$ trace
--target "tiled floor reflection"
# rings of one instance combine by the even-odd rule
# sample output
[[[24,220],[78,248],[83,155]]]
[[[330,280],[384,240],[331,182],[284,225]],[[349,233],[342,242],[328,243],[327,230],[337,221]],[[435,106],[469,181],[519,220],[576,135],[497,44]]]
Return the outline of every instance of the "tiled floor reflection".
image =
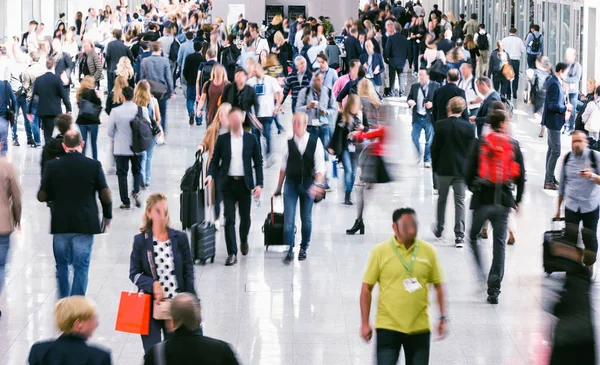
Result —
[[[202,299],[205,334],[230,342],[244,364],[278,365],[365,365],[373,363],[373,344],[364,344],[359,337],[359,291],[367,254],[373,245],[389,237],[392,210],[402,206],[411,206],[418,211],[421,227],[420,236],[436,245],[444,267],[450,322],[448,337],[441,341],[432,336],[431,364],[490,365],[543,364],[549,350],[547,341],[552,318],[545,311],[561,284],[560,274],[546,279],[541,270],[541,233],[547,229],[556,204],[556,194],[541,191],[546,140],[537,138],[538,127],[530,118],[528,107],[518,104],[513,128],[525,155],[528,180],[524,201],[517,219],[519,228],[516,245],[507,249],[506,272],[499,306],[493,307],[487,304],[474,276],[470,252],[453,248],[451,197],[448,209],[448,226],[443,240],[434,240],[429,228],[434,218],[436,197],[432,195],[431,171],[416,165],[410,137],[410,119],[402,102],[390,101],[395,117],[390,122],[394,135],[389,157],[396,181],[370,190],[365,218],[367,227],[365,236],[347,236],[343,233],[354,222],[355,208],[340,204],[343,198],[342,180],[336,182],[337,189],[314,209],[313,237],[306,262],[283,265],[283,248],[264,250],[261,226],[269,208],[268,199],[276,184],[278,165],[266,171],[264,196],[260,207],[253,207],[250,255],[240,258],[237,267],[224,267],[225,249],[222,231],[218,238],[216,263],[195,267],[197,290]],[[32,342],[55,336],[52,314],[56,293],[48,209],[35,199],[39,183],[39,151],[23,146],[11,149],[10,157],[19,172],[24,191],[23,231],[13,237],[5,290],[0,299],[0,364],[24,364]],[[110,232],[95,237],[88,292],[98,303],[101,324],[92,341],[111,349],[116,365],[140,364],[143,349],[139,337],[113,331],[120,292],[132,288],[128,278],[129,257],[133,235],[138,232],[142,211],[137,208],[127,212],[116,209]],[[179,181],[186,167],[192,164],[196,145],[202,138],[205,127],[188,127],[183,97],[180,92],[176,99],[169,102],[169,143],[156,149],[151,188],[142,195],[158,190],[168,195],[174,226],[179,227]],[[100,155],[106,171],[111,170],[105,119],[100,131]],[[108,179],[115,201],[119,199],[116,177],[109,174]],[[275,151],[280,151],[286,136],[274,134]],[[281,121],[291,132],[289,108]],[[483,243],[490,260],[491,244],[490,240]],[[432,305],[432,315],[437,317],[437,307]],[[562,143],[567,150],[569,144],[566,136]],[[25,135],[20,123],[21,144]]]

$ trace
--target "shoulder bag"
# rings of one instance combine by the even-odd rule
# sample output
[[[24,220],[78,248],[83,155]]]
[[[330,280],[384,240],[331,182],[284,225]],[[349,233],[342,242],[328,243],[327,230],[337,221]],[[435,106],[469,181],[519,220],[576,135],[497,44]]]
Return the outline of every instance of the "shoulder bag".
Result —
[[[515,73],[514,69],[510,63],[510,61],[507,61],[502,67],[501,72],[504,77],[509,81],[512,81],[515,77]]]
[[[170,310],[171,308],[171,299],[163,299],[159,302],[153,299],[153,318],[156,320],[171,320],[172,318]],[[153,258],[153,254],[151,250],[147,251],[148,262],[152,271],[152,275],[155,280],[158,280],[155,267]],[[146,237],[148,234],[146,232]]]
[[[7,104],[6,111],[6,119],[8,120],[11,127],[15,124],[15,114],[13,110],[12,101],[12,100],[9,96],[8,81],[4,81],[5,86],[5,90],[6,106]]]
[[[88,119],[95,120],[99,120],[99,117],[102,110],[102,106],[94,103],[83,96],[77,103],[79,110],[79,116]],[[96,92],[93,90],[89,90],[89,92]]]

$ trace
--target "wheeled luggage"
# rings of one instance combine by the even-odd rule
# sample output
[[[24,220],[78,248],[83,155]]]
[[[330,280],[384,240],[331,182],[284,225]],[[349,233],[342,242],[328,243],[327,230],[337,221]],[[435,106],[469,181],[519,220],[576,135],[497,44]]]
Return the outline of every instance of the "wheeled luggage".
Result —
[[[284,245],[284,213],[275,213],[274,210],[273,197],[271,197],[271,211],[267,216],[263,225],[262,230],[264,234],[264,244],[267,251],[269,246]]]
[[[204,201],[208,202],[204,210],[208,210],[208,213],[205,212],[204,216],[206,217],[203,222],[195,223],[191,226],[191,234],[192,256],[195,263],[205,264],[209,258],[213,264],[216,252],[216,229],[213,218],[214,214],[214,208],[210,202],[210,194],[209,190],[206,186],[202,191],[204,192]]]
[[[573,261],[558,253],[562,250],[576,250],[578,226],[566,225],[565,229],[556,229],[557,222],[564,222],[565,218],[555,218],[552,220],[553,226],[551,230],[544,232],[543,251],[543,265],[545,273],[549,275],[555,272],[567,272],[565,271],[573,266]]]
[[[180,218],[183,230],[190,228],[193,224],[201,222],[205,219],[204,210],[206,201],[204,197],[204,193],[201,182],[204,162],[201,154],[197,152],[195,164],[187,169],[181,180],[180,189],[181,187],[180,202]]]

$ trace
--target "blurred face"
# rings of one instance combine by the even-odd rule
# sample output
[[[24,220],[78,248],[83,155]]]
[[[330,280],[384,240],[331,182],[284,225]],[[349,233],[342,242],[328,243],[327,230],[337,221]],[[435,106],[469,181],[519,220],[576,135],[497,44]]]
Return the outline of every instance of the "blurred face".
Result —
[[[296,63],[296,66],[299,73],[304,73],[306,70],[306,61],[302,60],[301,61]]]
[[[418,222],[416,216],[411,214],[404,214],[397,222],[393,223],[392,227],[395,234],[401,243],[411,243],[415,240],[418,230]]]
[[[307,123],[305,119],[302,115],[294,115],[293,118],[293,129],[294,135],[298,136],[299,137],[303,137],[306,132]]]
[[[168,214],[168,208],[166,200],[160,200],[155,203],[152,209],[146,210],[146,215],[149,220],[151,220],[153,227],[159,228],[163,228],[167,226]]]
[[[476,83],[476,86],[479,92],[483,95],[487,95],[487,94],[489,91],[489,89],[485,83]]]
[[[587,92],[590,93],[594,93],[595,87],[594,81],[592,80],[588,80],[587,85]]]
[[[91,49],[91,48],[90,44],[86,42],[86,43],[83,44],[84,53],[85,51],[86,53],[90,51]]]
[[[587,143],[587,138],[581,133],[575,133],[573,134],[572,135],[572,149],[575,154],[580,155],[581,155],[587,146],[588,142]]]
[[[360,63],[357,63],[356,65],[350,68],[350,76],[353,80],[354,79],[358,77],[358,72],[360,67]]]
[[[386,21],[386,31],[389,35],[390,34],[394,33],[394,25],[393,23],[388,21],[387,23]]]
[[[318,74],[313,77],[313,86],[318,90],[322,87],[323,81],[323,76],[322,74]]]
[[[329,63],[321,58],[317,58],[319,65],[320,70],[323,71],[327,71],[328,67],[329,68],[328,64]]]
[[[97,318],[95,314],[93,317],[85,321],[77,319],[72,328],[78,333],[87,339],[91,337],[99,324],[99,323]]]
[[[236,134],[240,132],[242,128],[243,118],[243,114],[239,111],[235,111],[230,113],[229,113],[228,117],[229,125],[229,129]]]
[[[235,78],[236,86],[240,89],[246,84],[247,78],[246,74],[243,72],[238,72],[235,74]]]
[[[471,77],[472,73],[472,69],[465,63],[464,62],[461,66],[460,70],[462,75],[464,79],[467,79]]]
[[[221,123],[221,127],[227,129],[229,129],[229,121],[228,116],[229,112],[225,109],[221,109],[219,112],[219,118]]]
[[[89,12],[89,14],[91,17],[95,17],[96,15],[96,11],[97,10],[93,9]]]
[[[419,82],[422,85],[424,85],[428,83],[430,78],[426,70],[419,70],[418,76]]]
[[[570,64],[574,63],[575,61],[576,56],[575,52],[574,52],[567,50],[565,54],[565,58],[567,63]]]

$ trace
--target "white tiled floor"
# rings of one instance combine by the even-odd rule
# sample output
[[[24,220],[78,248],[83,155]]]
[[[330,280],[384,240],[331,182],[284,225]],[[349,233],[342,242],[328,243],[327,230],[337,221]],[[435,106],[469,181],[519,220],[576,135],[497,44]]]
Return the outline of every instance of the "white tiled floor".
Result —
[[[477,286],[469,250],[455,250],[450,228],[442,240],[434,240],[429,228],[434,219],[436,197],[432,195],[431,171],[411,163],[415,160],[410,137],[410,119],[402,104],[394,100],[393,137],[389,157],[396,181],[370,191],[365,219],[367,226],[365,236],[345,236],[344,231],[351,226],[355,216],[355,208],[342,205],[343,192],[341,179],[336,182],[337,189],[314,209],[313,237],[308,260],[287,266],[282,263],[283,249],[263,250],[261,226],[268,209],[268,198],[276,184],[277,166],[265,171],[265,188],[261,206],[253,209],[249,256],[240,258],[237,267],[224,267],[225,251],[223,234],[219,234],[216,263],[195,267],[197,290],[202,299],[205,334],[231,342],[243,364],[286,365],[350,364],[364,365],[373,363],[373,344],[364,344],[359,337],[359,293],[366,257],[371,247],[391,235],[390,224],[392,210],[402,206],[412,206],[420,216],[420,236],[437,246],[447,279],[446,287],[450,320],[450,335],[442,341],[432,340],[431,364],[541,364],[547,353],[551,317],[545,311],[561,283],[560,275],[545,279],[541,266],[541,237],[555,208],[556,195],[541,190],[546,141],[537,138],[538,128],[529,116],[517,115],[514,128],[525,155],[528,178],[525,200],[517,219],[519,228],[516,245],[507,249],[506,271],[500,305],[492,307],[485,302],[485,294]],[[10,157],[19,172],[24,191],[23,231],[13,237],[5,290],[0,299],[0,364],[23,364],[32,342],[57,335],[53,325],[52,310],[56,294],[48,208],[34,199],[39,183],[39,151],[23,146],[11,149]],[[133,237],[140,223],[141,210],[123,211],[115,209],[113,224],[109,232],[95,238],[87,293],[97,301],[101,323],[92,341],[112,349],[114,363],[126,365],[141,363],[142,347],[139,337],[113,331],[120,292],[132,288],[128,279],[129,255]],[[169,102],[169,144],[157,148],[154,156],[152,185],[149,191],[164,191],[170,199],[170,208],[174,227],[179,228],[179,181],[186,167],[192,164],[196,145],[202,138],[205,127],[188,127],[183,97],[180,92],[176,99]],[[99,142],[101,159],[108,171],[109,144],[104,123],[101,127]],[[118,187],[115,175],[108,175],[108,181],[118,208]],[[279,151],[286,137],[274,134],[275,151]],[[291,131],[289,109],[283,119],[284,126]],[[453,209],[448,207],[448,229],[453,224]],[[489,259],[492,243],[483,241]],[[20,128],[21,143],[26,142],[21,123]],[[528,107],[518,104],[517,108],[528,112]],[[437,315],[437,307],[432,305],[432,314]],[[568,149],[566,136],[563,145]]]

